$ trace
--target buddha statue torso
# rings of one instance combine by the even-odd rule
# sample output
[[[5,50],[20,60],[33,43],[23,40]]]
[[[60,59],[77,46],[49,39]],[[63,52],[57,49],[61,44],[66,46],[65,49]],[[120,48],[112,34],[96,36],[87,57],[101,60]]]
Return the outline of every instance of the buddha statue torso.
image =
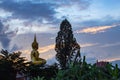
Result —
[[[33,64],[38,65],[42,65],[46,63],[46,60],[41,58],[39,58],[39,52],[37,51],[38,47],[38,44],[36,40],[36,36],[35,34],[34,41],[32,44],[33,51],[32,49],[31,54],[31,60]]]
[[[39,55],[38,51],[34,50],[32,50],[31,55],[31,59],[33,62],[38,60],[39,56]]]

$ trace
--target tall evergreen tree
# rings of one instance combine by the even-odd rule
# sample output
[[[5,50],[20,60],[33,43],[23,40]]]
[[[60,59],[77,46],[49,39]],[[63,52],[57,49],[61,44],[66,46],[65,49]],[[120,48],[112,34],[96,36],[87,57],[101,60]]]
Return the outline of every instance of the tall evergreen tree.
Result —
[[[80,47],[78,43],[77,43],[75,38],[74,37],[72,30],[71,24],[69,23],[67,19],[65,19],[65,21],[64,19],[60,25],[60,31],[59,31],[57,36],[56,39],[55,51],[57,52],[56,57],[57,61],[58,60],[60,64],[60,66],[62,69],[67,68],[68,64],[72,62],[74,63],[80,61],[81,60],[80,51]]]

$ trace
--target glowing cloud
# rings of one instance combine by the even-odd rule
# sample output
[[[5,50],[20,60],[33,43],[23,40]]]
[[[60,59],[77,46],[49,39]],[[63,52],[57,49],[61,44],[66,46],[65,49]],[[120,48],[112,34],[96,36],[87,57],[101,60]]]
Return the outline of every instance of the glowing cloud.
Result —
[[[55,45],[54,44],[50,44],[52,45],[45,46],[38,49],[39,53],[44,53],[49,51],[50,50],[54,49]],[[22,50],[20,51],[26,54],[30,54],[31,52],[31,50]]]
[[[55,45],[53,44],[43,47],[42,47],[37,50],[41,53],[44,53],[49,51],[50,50],[54,49]]]
[[[76,33],[89,33],[94,34],[102,32],[106,32],[104,31],[106,30],[117,26],[115,25],[111,25],[113,26],[99,26],[95,27],[87,28],[81,30],[77,30]]]
[[[53,49],[54,49],[55,45],[54,44],[50,44],[52,45],[45,46],[38,49],[38,50],[40,54],[45,53]],[[26,57],[26,59],[30,60],[30,56],[31,50],[27,49],[29,50],[21,50],[22,54],[21,56]],[[51,54],[49,55],[48,55],[44,58],[49,59],[51,55]],[[52,58],[52,57],[51,56],[51,58]]]
[[[38,50],[41,56],[42,56],[44,52],[46,55],[46,52],[50,52],[49,51],[54,49],[55,48],[55,44],[50,44],[52,45],[43,46],[45,47],[40,47]],[[22,54],[21,56],[26,57],[26,59],[30,60],[30,56],[31,50],[21,50]],[[87,43],[79,45],[83,48],[84,47],[88,47],[97,45],[97,43]],[[54,55],[55,54],[50,54],[46,56],[45,57],[46,61],[47,60],[53,57]]]
[[[117,58],[110,58],[99,60],[100,61],[106,61],[110,62],[118,60],[120,60],[120,57],[115,57]]]

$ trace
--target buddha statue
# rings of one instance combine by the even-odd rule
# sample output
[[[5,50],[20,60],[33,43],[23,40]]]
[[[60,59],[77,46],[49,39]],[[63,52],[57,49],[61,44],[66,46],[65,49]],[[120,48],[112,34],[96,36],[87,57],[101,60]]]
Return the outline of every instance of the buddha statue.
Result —
[[[34,37],[34,42],[32,44],[32,48],[33,50],[31,52],[31,60],[34,65],[44,65],[46,62],[46,60],[41,58],[39,58],[39,52],[37,51],[38,49],[38,44],[36,40],[36,34]]]

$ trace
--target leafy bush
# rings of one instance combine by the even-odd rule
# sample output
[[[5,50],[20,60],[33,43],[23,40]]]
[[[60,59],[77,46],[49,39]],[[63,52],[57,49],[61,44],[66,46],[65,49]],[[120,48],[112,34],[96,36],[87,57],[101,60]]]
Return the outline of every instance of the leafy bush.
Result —
[[[35,80],[44,80],[42,79],[48,80],[48,79],[56,77],[56,73],[58,72],[58,68],[56,64],[54,64],[50,66],[48,65],[42,65],[44,66],[38,65],[30,65],[28,69],[28,73],[30,77],[31,78]]]
[[[51,78],[51,80],[120,80],[120,70],[117,65],[115,66],[113,66],[110,64],[109,63],[107,64],[103,67],[96,66],[96,64],[93,65],[86,63],[85,58],[85,56],[82,62],[79,62],[74,65],[70,65],[69,69],[63,70],[58,70],[58,73],[56,73],[56,77],[55,78]],[[40,76],[39,79],[35,79],[37,80],[41,80]]]
[[[32,79],[33,80],[44,80],[44,77],[42,77],[40,78],[39,76]]]

